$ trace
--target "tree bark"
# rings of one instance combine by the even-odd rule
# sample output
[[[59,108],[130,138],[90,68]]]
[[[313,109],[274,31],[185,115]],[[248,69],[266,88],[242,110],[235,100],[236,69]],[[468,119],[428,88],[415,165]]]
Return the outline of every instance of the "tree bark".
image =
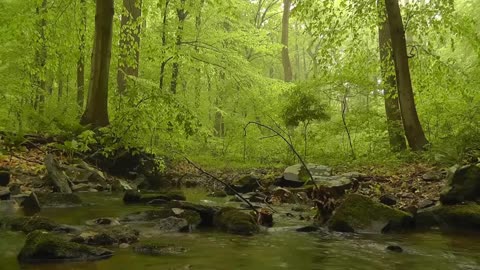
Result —
[[[119,46],[120,50],[120,54],[119,65],[117,73],[117,85],[119,94],[123,95],[127,89],[127,77],[131,76],[134,77],[138,77],[139,71],[140,43],[141,21],[140,23],[142,0],[123,0],[123,10],[121,18],[121,23],[120,42]]]
[[[185,10],[184,8],[185,4],[185,0],[180,0],[181,2],[181,7],[177,8],[178,24],[176,33],[175,54],[174,58],[173,59],[174,61],[172,65],[172,76],[170,90],[173,94],[176,94],[177,90],[177,83],[179,72],[179,53],[178,53],[182,42],[183,34],[184,23],[188,14]]]
[[[114,10],[114,0],[103,0],[96,2],[95,31],[95,36],[93,48],[91,68],[91,77],[90,81],[86,108],[80,123],[83,125],[90,125],[91,128],[103,127],[109,125],[108,110],[108,88],[109,74],[112,40],[112,29]]]
[[[80,113],[83,109],[84,102],[84,98],[85,70],[85,39],[87,28],[87,19],[86,0],[80,0],[81,14],[81,24],[79,30],[80,39],[79,50],[79,57],[77,61],[77,70],[76,74],[77,94],[76,100]]]
[[[41,113],[44,109],[45,94],[47,90],[46,75],[46,61],[47,55],[46,36],[45,29],[46,31],[47,22],[46,18],[47,14],[47,0],[43,0],[40,6],[36,8],[36,13],[39,18],[37,24],[38,34],[40,38],[39,43],[40,44],[36,44],[35,57],[35,62],[37,70],[34,75],[34,85],[35,93],[34,108],[39,110]]]
[[[282,62],[284,73],[284,81],[289,82],[293,80],[292,68],[289,56],[288,43],[289,37],[288,39],[289,29],[289,20],[290,14],[291,0],[284,0],[283,3],[283,7],[282,28],[282,32],[281,41],[283,46],[282,51]]]
[[[398,97],[397,90],[397,85],[395,75],[395,63],[393,57],[393,52],[392,48],[390,30],[385,11],[385,7],[379,0],[378,4],[379,18],[381,23],[378,28],[379,34],[379,49],[383,90],[384,92],[384,102],[386,114],[390,146],[393,152],[398,152],[406,149],[406,145],[402,123],[402,119]]]
[[[170,0],[166,0],[164,8],[162,18],[163,16],[162,23],[162,47],[164,53],[167,42],[166,35],[167,20],[168,12],[168,7]],[[160,74],[159,87],[161,91],[163,89],[166,65],[168,61],[166,59],[162,61],[160,69]],[[165,57],[165,52],[163,56],[161,57]]]
[[[398,0],[385,0],[387,14],[392,42],[398,91],[403,123],[408,143],[411,149],[415,151],[423,150],[428,143],[418,117],[415,104],[413,91],[409,67],[404,28],[400,11]]]

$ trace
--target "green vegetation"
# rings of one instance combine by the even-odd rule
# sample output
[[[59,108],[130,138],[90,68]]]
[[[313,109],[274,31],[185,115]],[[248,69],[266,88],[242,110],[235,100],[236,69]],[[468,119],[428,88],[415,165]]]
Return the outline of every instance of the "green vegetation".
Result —
[[[330,1],[250,0],[212,1],[174,0],[74,1],[38,0],[0,1],[0,100],[0,130],[10,135],[3,136],[3,151],[10,151],[25,133],[60,137],[67,139],[53,145],[71,156],[97,150],[100,144],[106,156],[120,149],[144,148],[149,152],[175,159],[184,155],[214,167],[272,166],[294,162],[296,158],[278,136],[261,127],[250,127],[245,137],[244,126],[251,121],[262,123],[284,134],[309,162],[362,164],[369,163],[395,164],[417,160],[448,163],[476,157],[480,144],[480,96],[478,92],[480,64],[480,7],[470,0],[392,1],[366,1],[340,0]]]

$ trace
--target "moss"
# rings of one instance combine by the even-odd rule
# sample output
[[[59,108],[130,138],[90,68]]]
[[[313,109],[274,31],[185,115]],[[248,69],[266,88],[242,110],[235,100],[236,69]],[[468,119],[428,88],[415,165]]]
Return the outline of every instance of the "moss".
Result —
[[[222,209],[215,215],[214,220],[214,224],[220,229],[226,232],[235,234],[246,235],[252,235],[260,230],[253,216],[234,208],[227,207]]]
[[[28,235],[24,246],[18,256],[19,261],[24,262],[36,263],[37,262],[45,262],[63,260],[75,260],[75,261],[104,259],[112,256],[113,252],[107,249],[91,247],[89,246],[71,242],[59,236],[41,231],[34,231]]]
[[[463,229],[480,230],[480,205],[473,203],[472,204],[460,205],[438,206],[432,207],[421,211],[417,214],[416,221],[418,227],[421,228],[438,226],[444,229]]]
[[[201,218],[198,212],[191,210],[185,210],[177,215],[171,208],[161,208],[163,209],[149,210],[140,212],[136,212],[128,215],[123,218],[122,221],[127,222],[153,222],[156,220],[164,219],[172,216],[185,219],[191,225],[198,226],[201,222]]]
[[[407,213],[373,201],[369,198],[365,196],[356,194],[351,194],[346,199],[335,211],[333,216],[328,222],[328,227],[333,230],[342,231],[366,231],[381,232],[387,229],[399,229],[402,227],[407,226],[412,217]]]
[[[82,201],[78,195],[70,193],[38,193],[37,196],[39,202],[42,207],[69,207],[80,206],[82,205]]]
[[[183,253],[187,251],[187,249],[182,247],[178,247],[174,245],[168,245],[155,242],[146,242],[148,243],[144,243],[134,246],[133,248],[134,252],[145,255],[155,256],[176,255]]]
[[[74,230],[71,228],[57,223],[44,217],[35,216],[33,217],[15,217],[5,218],[2,222],[2,226],[10,229],[14,231],[22,231],[26,233],[32,232],[36,230],[53,231],[57,231],[70,232]]]

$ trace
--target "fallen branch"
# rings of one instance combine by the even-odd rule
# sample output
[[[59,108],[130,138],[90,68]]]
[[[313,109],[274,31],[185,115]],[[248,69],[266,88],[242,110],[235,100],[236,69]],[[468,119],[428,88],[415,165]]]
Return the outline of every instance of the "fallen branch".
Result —
[[[185,156],[185,160],[194,167],[202,173],[206,175],[216,181],[222,184],[228,188],[243,201],[258,215],[260,214],[258,210],[246,199],[230,185],[224,181],[207,172],[186,157]]]

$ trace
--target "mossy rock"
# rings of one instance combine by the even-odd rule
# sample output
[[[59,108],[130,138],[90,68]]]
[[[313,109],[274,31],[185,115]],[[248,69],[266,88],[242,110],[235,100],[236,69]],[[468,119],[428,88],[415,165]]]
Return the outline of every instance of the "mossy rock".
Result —
[[[90,245],[99,246],[111,246],[123,244],[123,243],[130,244],[137,242],[139,237],[139,232],[127,226],[114,226],[116,227],[102,228],[93,228],[87,231],[85,231],[75,236],[71,241],[73,242]]]
[[[424,228],[438,227],[444,230],[471,230],[480,231],[480,205],[473,203],[469,204],[463,205],[440,205],[420,210],[416,216],[416,226],[421,229]]]
[[[133,247],[133,251],[136,253],[144,255],[155,256],[161,256],[176,255],[181,254],[187,251],[187,249],[183,247],[179,247],[174,245],[168,245],[160,243],[150,242],[152,243],[145,243],[139,244]]]
[[[198,225],[208,227],[213,226],[214,215],[221,209],[218,207],[210,206],[183,201],[171,201],[165,205],[165,207],[172,208],[179,208],[187,210],[191,210],[196,212],[200,215],[201,219],[201,223]]]
[[[395,209],[374,201],[365,196],[357,194],[350,194],[340,206],[335,211],[333,215],[327,223],[328,226],[331,230],[343,232],[373,232],[378,233],[410,229],[414,226],[412,216],[405,212]]]
[[[448,174],[448,183],[445,189],[440,196],[440,201],[444,204],[455,204],[460,203],[466,201],[475,201],[480,199],[480,167],[476,165],[468,165],[460,168],[454,167],[450,168]]]
[[[69,261],[86,261],[104,259],[111,257],[114,252],[103,248],[93,247],[68,241],[68,239],[63,238],[63,237],[42,231],[34,231],[28,235],[26,241],[17,258],[21,263],[39,263],[46,262]]]
[[[146,204],[152,201],[157,200],[170,201],[174,200],[185,201],[186,197],[182,191],[170,191],[161,193],[157,193],[141,194],[140,192],[133,190],[127,190],[124,195],[123,200],[125,204]]]
[[[2,223],[2,227],[8,228],[14,231],[20,231],[28,233],[38,230],[48,231],[63,232],[74,232],[75,230],[74,228],[64,225],[59,224],[53,221],[46,218],[37,216],[31,217],[14,217],[4,218],[0,223]]]
[[[253,235],[259,231],[259,227],[255,220],[253,216],[240,210],[233,208],[228,207],[222,209],[215,214],[214,219],[214,223],[217,228],[228,233],[243,235]]]
[[[163,208],[161,209],[149,210],[145,211],[137,212],[126,215],[121,221],[124,222],[135,222],[140,223],[144,222],[149,223],[155,223],[155,221],[161,220],[170,217],[175,217],[184,219],[188,221],[189,225],[194,226],[198,226],[201,222],[201,218],[198,212],[191,210],[174,211],[175,208]]]
[[[44,207],[48,208],[63,207],[77,207],[82,205],[82,201],[78,195],[71,193],[36,193],[37,197],[41,207],[44,208]]]
[[[234,181],[233,182],[230,186],[232,188],[237,192],[240,193],[246,193],[254,191],[259,187],[260,178],[254,175],[246,175]],[[229,195],[234,195],[235,193],[229,187],[225,187],[224,192]]]

